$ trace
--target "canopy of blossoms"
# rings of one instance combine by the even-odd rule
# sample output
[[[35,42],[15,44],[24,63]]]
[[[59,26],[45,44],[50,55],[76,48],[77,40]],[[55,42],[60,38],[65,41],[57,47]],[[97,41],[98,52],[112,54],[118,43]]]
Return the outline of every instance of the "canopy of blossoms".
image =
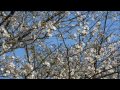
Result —
[[[120,72],[120,44],[120,11],[0,11],[0,78],[4,78],[11,79],[9,78],[21,79],[96,79],[94,78],[103,79],[120,79],[119,71]]]

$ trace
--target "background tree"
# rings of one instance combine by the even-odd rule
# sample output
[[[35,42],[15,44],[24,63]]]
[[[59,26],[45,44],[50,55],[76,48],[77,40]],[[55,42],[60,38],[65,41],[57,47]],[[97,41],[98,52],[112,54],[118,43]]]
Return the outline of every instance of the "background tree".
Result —
[[[119,78],[119,70],[120,62],[119,64],[120,56],[119,58],[120,51],[119,46],[120,48],[120,30],[119,26],[120,22],[119,17],[120,19],[120,13],[116,11],[60,11],[1,11],[0,14],[0,74],[1,78],[8,78],[31,79],[86,79],[95,79],[93,78],[106,79]],[[23,53],[20,53],[17,51],[18,49]]]

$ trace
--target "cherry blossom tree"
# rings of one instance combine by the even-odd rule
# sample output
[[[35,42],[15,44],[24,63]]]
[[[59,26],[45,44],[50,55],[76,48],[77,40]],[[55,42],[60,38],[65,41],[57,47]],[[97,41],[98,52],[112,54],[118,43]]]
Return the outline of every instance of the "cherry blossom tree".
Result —
[[[120,59],[120,29],[119,25],[120,11],[1,11],[0,14],[0,78],[6,78],[11,79],[9,78],[20,79],[119,79]],[[16,52],[19,48],[23,53]],[[24,56],[20,56],[21,53]]]

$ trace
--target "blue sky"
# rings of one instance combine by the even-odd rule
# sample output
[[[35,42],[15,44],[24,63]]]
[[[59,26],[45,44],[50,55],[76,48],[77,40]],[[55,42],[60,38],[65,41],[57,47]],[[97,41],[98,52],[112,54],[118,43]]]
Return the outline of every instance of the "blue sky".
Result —
[[[46,43],[48,47],[50,44],[57,44],[60,43],[58,44],[62,43],[62,41],[58,41],[55,37],[51,37],[45,41]],[[16,56],[22,57],[26,56],[24,55],[26,54],[24,49],[22,48],[23,49],[20,48],[15,50]],[[66,42],[68,45],[69,46],[75,44],[73,43],[77,43],[73,40],[67,39]],[[32,20],[28,19],[29,22],[28,23],[30,26],[32,24]],[[75,33],[76,32],[78,27],[76,28],[74,28],[72,32],[73,33]],[[116,25],[114,26],[119,25],[120,22],[114,24]],[[10,55],[11,57],[12,53],[11,52],[6,55]],[[70,15],[69,18],[73,17],[74,16]],[[108,24],[112,22],[110,21],[107,22]],[[36,21],[39,21],[37,20],[41,18],[37,18]],[[76,24],[74,22],[71,24]],[[118,32],[117,30],[116,34]],[[47,44],[48,43],[49,41],[49,44]],[[103,21],[102,23],[104,23]],[[91,24],[90,23],[90,25],[91,25]],[[64,27],[64,29],[65,29],[65,28]],[[66,27],[66,29],[67,29],[67,28]],[[54,34],[53,33],[53,35],[54,35]],[[115,39],[115,38],[114,37],[114,39]]]
[[[17,48],[19,49],[15,49],[14,51],[16,55],[16,56],[20,57],[24,57],[25,55],[25,50],[22,48]],[[7,56],[12,56],[14,54],[11,52],[6,53]]]

